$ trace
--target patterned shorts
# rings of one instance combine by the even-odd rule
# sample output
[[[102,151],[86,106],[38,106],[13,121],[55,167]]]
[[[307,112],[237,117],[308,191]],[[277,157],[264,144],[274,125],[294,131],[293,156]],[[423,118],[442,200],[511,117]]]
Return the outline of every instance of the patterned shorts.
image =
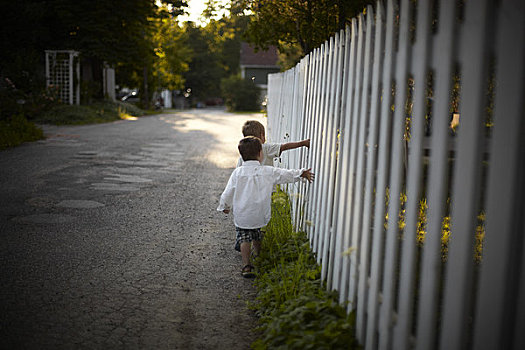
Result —
[[[254,229],[244,229],[237,227],[236,228],[236,235],[235,250],[240,251],[240,245],[244,242],[261,241],[263,237],[263,235],[260,228]]]

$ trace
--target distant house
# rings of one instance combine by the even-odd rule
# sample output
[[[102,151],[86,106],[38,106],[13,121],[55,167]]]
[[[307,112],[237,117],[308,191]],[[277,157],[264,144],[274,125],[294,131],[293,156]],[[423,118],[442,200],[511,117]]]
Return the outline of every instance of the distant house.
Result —
[[[248,79],[252,79],[262,90],[264,97],[267,92],[268,74],[280,72],[280,67],[277,65],[278,57],[277,47],[271,46],[267,51],[259,50],[257,53],[251,45],[245,42],[241,42],[241,48],[240,59],[241,77]]]

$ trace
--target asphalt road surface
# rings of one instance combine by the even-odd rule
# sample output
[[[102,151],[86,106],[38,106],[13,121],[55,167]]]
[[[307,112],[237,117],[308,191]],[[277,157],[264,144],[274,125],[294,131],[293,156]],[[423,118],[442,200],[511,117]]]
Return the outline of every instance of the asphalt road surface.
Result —
[[[203,109],[151,116],[105,124],[61,127],[44,126],[47,139],[0,152],[0,348],[11,349],[247,349],[254,338],[255,317],[245,304],[255,296],[252,281],[241,278],[241,256],[233,248],[235,234],[231,217],[217,212],[218,199],[238,158],[236,145],[241,136],[241,125],[248,119],[264,120],[260,114],[248,115],[230,114],[220,110]]]

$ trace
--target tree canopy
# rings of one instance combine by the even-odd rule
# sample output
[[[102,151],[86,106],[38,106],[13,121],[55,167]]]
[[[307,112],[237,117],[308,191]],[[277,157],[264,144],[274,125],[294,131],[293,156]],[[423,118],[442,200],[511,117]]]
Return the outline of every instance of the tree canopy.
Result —
[[[223,16],[217,19],[215,15],[219,5],[214,1],[208,1],[208,6],[202,16],[207,19],[207,24],[203,26],[198,26],[194,23],[188,22],[184,24],[185,35],[187,36],[187,42],[192,52],[192,56],[188,71],[184,75],[186,89],[191,89],[193,98],[203,101],[208,98],[219,97],[223,95],[221,91],[221,80],[239,73],[240,65],[240,48],[243,34],[246,29],[249,19],[240,12],[230,11],[229,16]]]
[[[0,34],[0,51],[2,55],[0,62],[0,77],[9,77],[16,87],[27,90],[35,89],[37,85],[41,86],[44,54],[44,50],[63,49],[80,51],[82,59],[91,59],[100,64],[105,63],[115,66],[149,66],[152,70],[154,65],[164,70],[158,75],[165,78],[168,86],[172,86],[178,79],[178,85],[183,84],[180,75],[185,68],[183,63],[171,57],[169,63],[179,68],[166,69],[166,62],[162,63],[162,58],[166,57],[166,52],[174,53],[173,46],[177,41],[177,35],[167,22],[182,13],[188,1],[178,0],[122,0],[102,1],[80,0],[20,0],[3,3],[0,18],[1,27]],[[158,31],[175,35],[159,43]],[[167,77],[167,73],[178,73],[179,77]]]
[[[180,23],[177,18],[187,7],[187,0],[122,0],[102,1],[80,0],[21,0],[4,2],[0,16],[0,81],[9,78],[9,85],[29,93],[44,89],[44,49],[72,49],[80,52],[82,64],[100,68],[105,63],[116,68],[117,84],[133,88],[143,88],[146,96],[159,89],[191,89],[194,99],[201,101],[211,97],[223,97],[220,81],[239,74],[240,46],[242,41],[247,41],[261,50],[275,44],[283,57],[282,66],[287,69],[344,26],[347,20],[359,13],[370,0],[230,0],[228,4],[215,0],[206,0],[207,7],[201,16],[206,20],[201,24],[189,22]],[[93,67],[94,80],[101,76]],[[226,5],[227,15],[218,16]]]
[[[320,45],[337,31],[344,28],[347,21],[358,14],[370,0],[254,0],[250,1],[240,0],[231,0],[252,14],[245,37],[258,48],[266,49],[271,45],[276,46],[281,53],[295,54],[293,47],[300,51],[296,56],[300,58],[304,56]]]

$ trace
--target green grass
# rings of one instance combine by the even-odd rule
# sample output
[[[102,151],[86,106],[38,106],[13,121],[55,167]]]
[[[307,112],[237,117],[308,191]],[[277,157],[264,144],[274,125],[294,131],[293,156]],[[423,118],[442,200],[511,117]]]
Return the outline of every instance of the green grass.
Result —
[[[145,115],[155,114],[161,111],[144,111],[133,105],[128,103],[117,101],[100,101],[89,105],[56,105],[28,120],[23,113],[17,114],[11,117],[0,119],[0,150],[17,146],[23,143],[38,140],[44,138],[42,130],[34,124],[75,125],[110,122],[122,119],[130,119]]]
[[[27,120],[23,115],[19,114],[5,120],[0,120],[0,150],[1,150],[17,146],[25,142],[35,141],[43,138],[43,131],[32,123]]]
[[[45,124],[64,125],[78,125],[110,122],[130,117],[138,117],[146,113],[132,104],[121,102],[101,101],[88,105],[59,105],[55,106],[41,115],[37,116],[35,119],[36,122]]]
[[[325,283],[320,280],[320,269],[310,249],[308,240],[304,232],[294,232],[292,228],[288,196],[280,191],[273,195],[272,208],[272,219],[266,228],[261,254],[255,263],[258,270],[258,275],[255,281],[257,296],[251,307],[256,310],[259,320],[259,329],[261,336],[252,345],[252,349],[360,349],[354,336],[355,330],[355,319],[353,314],[348,314],[343,306],[338,303],[338,298],[336,292],[327,292]]]

